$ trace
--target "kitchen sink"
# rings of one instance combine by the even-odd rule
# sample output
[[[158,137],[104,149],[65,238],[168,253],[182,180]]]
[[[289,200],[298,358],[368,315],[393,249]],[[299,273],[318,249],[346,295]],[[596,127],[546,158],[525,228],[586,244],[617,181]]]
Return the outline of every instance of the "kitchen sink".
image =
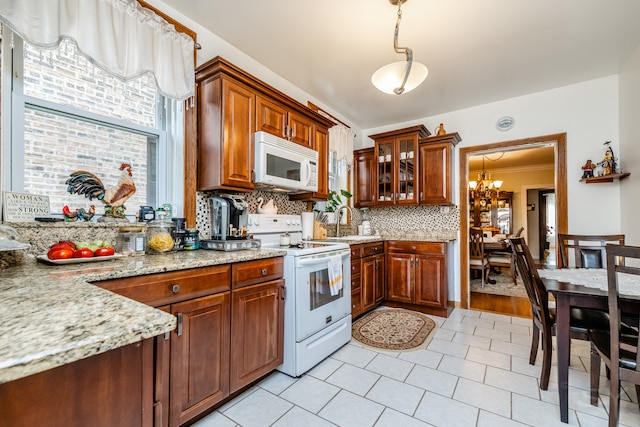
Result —
[[[380,239],[383,237],[379,235],[347,235],[349,236],[335,237],[327,237],[327,240],[365,240],[376,239]]]

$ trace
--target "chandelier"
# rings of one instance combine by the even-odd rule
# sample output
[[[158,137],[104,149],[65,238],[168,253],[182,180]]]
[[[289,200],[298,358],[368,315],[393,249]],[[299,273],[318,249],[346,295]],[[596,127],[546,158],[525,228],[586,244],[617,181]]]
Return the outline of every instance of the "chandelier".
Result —
[[[428,69],[422,64],[417,62],[413,63],[413,54],[411,48],[398,46],[398,37],[399,29],[402,13],[400,5],[408,0],[388,0],[393,5],[398,5],[397,20],[394,35],[394,49],[396,53],[405,53],[405,61],[396,62],[383,66],[374,73],[371,79],[374,86],[384,93],[399,95],[411,91],[421,84],[426,78],[428,74]]]
[[[477,179],[476,181],[469,181],[469,185],[470,197],[475,198],[490,198],[492,190],[499,194],[499,191],[503,184],[503,180],[498,180],[492,181],[490,173],[486,171],[484,163],[485,159],[485,155],[482,156],[482,172],[478,172]]]

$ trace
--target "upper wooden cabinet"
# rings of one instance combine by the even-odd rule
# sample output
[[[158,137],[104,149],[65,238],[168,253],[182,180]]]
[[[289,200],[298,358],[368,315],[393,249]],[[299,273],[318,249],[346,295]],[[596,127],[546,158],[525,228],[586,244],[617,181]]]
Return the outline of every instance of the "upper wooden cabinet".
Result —
[[[375,176],[376,160],[374,156],[374,148],[354,150],[354,191],[353,198],[355,207],[369,207],[374,206],[376,198],[375,191]]]
[[[422,125],[368,136],[374,140],[374,158],[376,162],[375,184],[376,198],[376,205],[390,205],[417,204],[418,200],[417,184],[419,167],[418,148],[418,140],[430,135],[429,131]]]
[[[187,150],[197,150],[197,190],[215,190],[252,191],[254,187],[253,181],[254,159],[254,132],[264,131],[313,149],[318,149],[323,141],[317,143],[316,138],[326,137],[328,154],[328,128],[332,126],[333,122],[221,58],[217,57],[195,69],[197,110],[195,123],[187,122],[191,126],[196,128],[196,144],[189,140]],[[328,155],[321,153],[319,171],[327,171]],[[320,188],[315,197],[319,200],[323,192]],[[323,184],[325,177],[319,175],[319,179]],[[192,129],[187,129],[187,135],[193,134]]]
[[[314,121],[302,115],[288,109],[283,105],[265,97],[258,96],[256,100],[256,117],[257,131],[263,131],[288,140],[309,148],[315,149],[314,132]]]
[[[329,172],[328,168],[329,144],[328,128],[318,125],[314,125],[314,133],[315,149],[318,153],[319,162],[317,166],[318,176],[318,189],[316,192],[312,192],[290,195],[290,200],[321,201],[328,199],[329,189]]]
[[[419,140],[419,162],[420,166],[419,181],[419,204],[445,205],[453,203],[452,184],[452,173],[454,166],[454,148],[461,140],[459,133],[454,133],[426,138]]]

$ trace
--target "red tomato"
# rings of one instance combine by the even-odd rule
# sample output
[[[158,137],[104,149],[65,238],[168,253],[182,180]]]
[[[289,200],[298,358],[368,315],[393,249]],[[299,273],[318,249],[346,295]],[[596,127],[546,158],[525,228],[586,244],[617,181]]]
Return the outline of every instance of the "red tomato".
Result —
[[[65,259],[72,258],[74,254],[73,250],[67,247],[63,247],[59,248],[53,248],[49,250],[47,255],[49,259]]]
[[[110,256],[115,254],[115,250],[113,247],[109,246],[104,246],[106,247],[101,247],[95,250],[95,256]]]
[[[63,241],[61,241],[51,245],[50,249],[54,249],[65,248],[69,249],[74,250],[76,249],[75,244],[72,243],[74,242]]]
[[[73,252],[73,257],[76,258],[84,258],[93,257],[94,255],[93,251],[90,250],[92,249],[86,248],[81,248],[83,249],[78,249],[74,251]]]

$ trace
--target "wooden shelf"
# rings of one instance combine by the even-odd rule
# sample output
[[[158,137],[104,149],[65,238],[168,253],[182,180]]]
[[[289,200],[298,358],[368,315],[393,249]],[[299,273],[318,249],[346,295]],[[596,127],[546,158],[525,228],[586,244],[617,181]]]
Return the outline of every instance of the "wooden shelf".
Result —
[[[630,174],[628,171],[627,173],[613,174],[606,175],[602,176],[592,177],[579,180],[588,183],[586,184],[595,183],[612,182],[615,180],[621,180],[629,176]]]

